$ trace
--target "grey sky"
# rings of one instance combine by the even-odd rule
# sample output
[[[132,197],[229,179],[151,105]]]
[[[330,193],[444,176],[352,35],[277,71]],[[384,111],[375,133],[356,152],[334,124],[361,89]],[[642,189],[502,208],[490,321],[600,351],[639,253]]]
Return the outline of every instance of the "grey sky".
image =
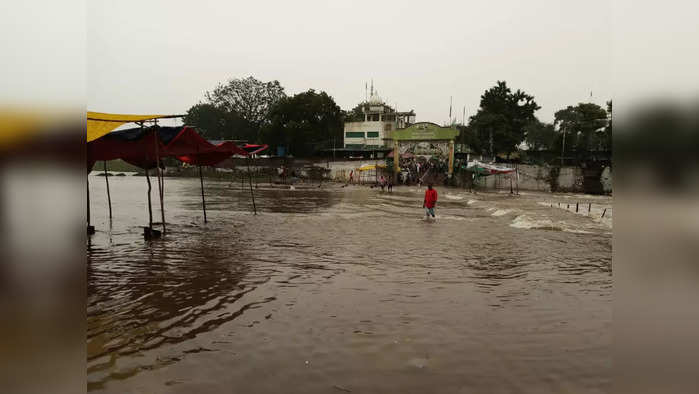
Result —
[[[454,97],[454,115],[460,121],[464,104],[468,116],[477,111],[480,94],[499,80],[506,80],[511,87],[534,95],[541,108],[536,114],[541,120],[552,121],[555,110],[587,100],[602,104],[612,96],[612,7],[609,1],[367,1],[211,1],[89,0],[87,12],[87,79],[88,109],[96,111],[126,113],[183,113],[219,82],[232,78],[252,75],[261,80],[278,79],[290,95],[311,88],[328,92],[343,109],[350,109],[364,98],[364,84],[372,78],[379,93],[389,104],[397,104],[400,110],[415,109],[419,121],[447,122],[450,96]]]

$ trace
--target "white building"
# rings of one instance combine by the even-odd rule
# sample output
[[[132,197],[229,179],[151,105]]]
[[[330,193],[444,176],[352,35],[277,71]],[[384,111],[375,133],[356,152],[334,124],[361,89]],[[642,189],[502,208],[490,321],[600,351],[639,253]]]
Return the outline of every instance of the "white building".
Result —
[[[355,113],[353,121],[344,122],[344,141],[343,145],[345,149],[368,150],[384,147],[392,146],[391,139],[392,132],[397,129],[404,128],[415,122],[415,114],[413,110],[406,112],[397,112],[383,101],[374,90],[372,85],[371,97],[368,100],[360,104],[361,115]]]

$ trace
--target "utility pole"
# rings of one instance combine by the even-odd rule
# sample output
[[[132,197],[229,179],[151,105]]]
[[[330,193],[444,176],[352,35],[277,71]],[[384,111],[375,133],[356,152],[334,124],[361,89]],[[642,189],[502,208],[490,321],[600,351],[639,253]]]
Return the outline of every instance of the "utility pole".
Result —
[[[565,140],[566,135],[565,128],[562,128],[563,133],[562,144],[561,159],[560,157],[561,163],[561,167],[563,167],[564,161]]]

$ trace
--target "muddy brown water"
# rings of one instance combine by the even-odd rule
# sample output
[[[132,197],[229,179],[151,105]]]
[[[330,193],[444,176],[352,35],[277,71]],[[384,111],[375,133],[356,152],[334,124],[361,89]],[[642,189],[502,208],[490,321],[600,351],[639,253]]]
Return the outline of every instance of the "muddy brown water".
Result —
[[[108,393],[550,393],[594,393],[610,391],[612,294],[611,227],[592,218],[540,204],[570,197],[545,194],[471,194],[461,190],[440,188],[436,223],[422,221],[421,190],[399,186],[391,194],[368,188],[327,185],[290,190],[261,186],[255,192],[258,215],[252,216],[249,189],[241,190],[239,183],[206,180],[208,225],[203,223],[198,179],[165,179],[167,234],[161,241],[144,242],[141,227],[147,223],[146,186],[144,177],[110,177],[114,221],[108,222],[104,179],[90,175],[93,223],[98,230],[87,246],[87,390]],[[595,204],[612,204],[609,198],[579,196]],[[155,186],[153,191],[154,221],[160,218]]]

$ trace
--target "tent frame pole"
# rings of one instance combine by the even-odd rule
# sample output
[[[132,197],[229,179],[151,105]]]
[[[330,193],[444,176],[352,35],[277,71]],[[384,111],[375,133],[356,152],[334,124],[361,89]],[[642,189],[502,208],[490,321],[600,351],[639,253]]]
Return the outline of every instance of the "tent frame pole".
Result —
[[[200,164],[198,167],[199,173],[201,190],[202,204],[204,220],[205,223],[207,223],[206,207],[205,200],[204,188],[203,179],[202,168]]]
[[[248,159],[247,165],[248,167],[248,172],[250,175],[249,179],[250,187],[251,198],[253,206],[254,214],[255,215],[257,214],[256,210],[256,206],[254,197],[254,193],[252,183],[252,174],[250,170],[250,163],[251,159],[249,157]]]
[[[87,205],[86,203],[87,223],[87,231],[89,235],[92,232],[91,227],[92,229],[91,222],[90,199],[89,186],[89,171],[86,178],[86,199]]]
[[[147,182],[148,187],[147,192],[148,210],[149,216],[149,229],[152,233],[152,216],[151,195],[151,188],[152,190],[149,174],[149,169],[145,168],[145,174]]]
[[[107,195],[108,199],[109,217],[111,223],[112,217],[112,206],[111,201],[110,188],[108,179],[107,164],[106,160],[104,161],[103,162],[104,170],[104,174],[106,186]]]
[[[161,170],[160,165],[159,147],[157,135],[157,131],[153,131],[155,148],[156,158],[156,174],[158,181],[159,196],[161,213],[161,221],[163,230],[163,234],[166,233],[166,227],[164,207],[164,181]]]

